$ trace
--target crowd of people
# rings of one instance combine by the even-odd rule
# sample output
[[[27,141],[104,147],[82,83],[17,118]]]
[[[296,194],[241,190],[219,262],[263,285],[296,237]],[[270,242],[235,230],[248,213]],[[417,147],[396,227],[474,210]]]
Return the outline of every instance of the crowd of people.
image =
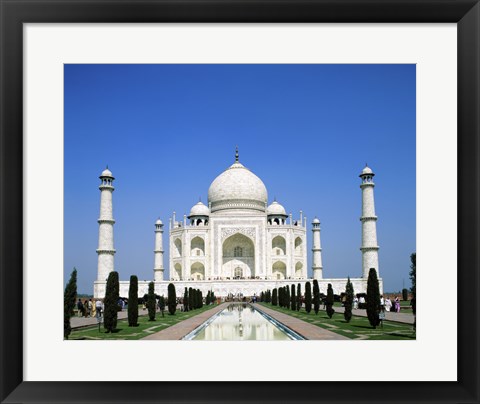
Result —
[[[77,307],[78,316],[87,318],[90,317],[98,317],[102,315],[103,309],[103,301],[100,299],[97,300],[93,299],[86,299],[83,301],[79,298],[76,305]]]

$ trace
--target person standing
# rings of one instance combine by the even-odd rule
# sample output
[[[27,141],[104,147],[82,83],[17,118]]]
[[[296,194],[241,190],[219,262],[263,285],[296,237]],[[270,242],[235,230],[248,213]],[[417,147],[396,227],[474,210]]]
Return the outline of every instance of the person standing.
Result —
[[[388,313],[389,312],[391,311],[392,303],[390,299],[390,298],[387,297],[385,300],[385,309]]]
[[[379,313],[379,319],[382,329],[383,327],[383,322],[385,319],[385,306],[381,306],[381,309]]]
[[[102,316],[103,308],[103,304],[101,300],[100,299],[95,302],[96,310],[96,315],[97,317],[101,317]]]
[[[84,316],[86,319],[89,315],[88,305],[88,301],[86,298],[83,304],[84,310]]]
[[[92,301],[91,302],[92,306],[91,313],[91,317],[96,317],[96,301],[94,300]]]
[[[87,304],[88,304],[88,316],[94,316],[92,315],[93,307],[92,301],[90,298]]]
[[[84,315],[83,310],[84,312],[83,303],[82,304],[81,299],[79,298],[77,303],[78,315],[80,317],[82,317]]]
[[[400,302],[398,296],[395,299],[395,312],[398,312],[396,313],[400,312]]]

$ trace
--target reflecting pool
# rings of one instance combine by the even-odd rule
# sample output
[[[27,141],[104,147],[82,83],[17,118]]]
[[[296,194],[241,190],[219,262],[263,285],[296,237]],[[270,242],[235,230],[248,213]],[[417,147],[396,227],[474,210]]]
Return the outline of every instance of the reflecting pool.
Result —
[[[183,338],[185,340],[208,340],[212,341],[229,340],[233,341],[254,340],[282,340],[303,339],[301,336],[279,323],[271,317],[255,309],[253,305],[247,304],[231,304],[225,309],[212,317],[196,329]]]

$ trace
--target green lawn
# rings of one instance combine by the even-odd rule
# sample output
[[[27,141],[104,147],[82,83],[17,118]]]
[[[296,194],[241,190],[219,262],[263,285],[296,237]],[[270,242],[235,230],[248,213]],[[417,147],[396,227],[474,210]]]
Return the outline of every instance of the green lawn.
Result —
[[[320,310],[316,316],[313,309],[308,315],[303,307],[299,312],[264,303],[259,304],[269,308],[300,319],[341,335],[352,339],[363,340],[415,340],[415,334],[412,329],[412,325],[388,321],[384,321],[383,328],[381,326],[373,329],[366,317],[352,316],[350,323],[346,322],[342,313],[335,313],[330,320],[325,311]]]
[[[113,333],[106,333],[102,324],[99,331],[98,325],[72,330],[68,340],[137,340],[169,327],[191,317],[211,309],[217,306],[209,305],[199,309],[187,312],[182,312],[178,311],[173,315],[169,315],[167,310],[163,319],[158,311],[155,321],[149,321],[147,316],[139,316],[138,321],[139,325],[136,327],[128,327],[128,319],[119,320],[117,324],[117,330]],[[138,314],[143,314],[140,309]]]

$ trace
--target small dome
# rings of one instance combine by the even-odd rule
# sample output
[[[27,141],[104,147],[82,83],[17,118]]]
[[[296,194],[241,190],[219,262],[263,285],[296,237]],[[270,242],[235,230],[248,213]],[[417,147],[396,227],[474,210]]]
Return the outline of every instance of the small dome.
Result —
[[[113,178],[112,172],[107,168],[101,173],[101,177],[109,177]]]
[[[366,165],[362,171],[362,175],[367,174],[373,174],[373,171],[367,166]]]
[[[267,207],[267,215],[276,215],[287,216],[286,212],[283,206],[276,201],[275,201]]]
[[[320,220],[316,217],[315,217],[312,222],[312,224],[320,224]]]
[[[158,225],[160,225],[164,223],[159,219],[154,223]]]
[[[210,211],[209,208],[200,201],[197,204],[192,207],[190,213],[189,217],[196,216],[208,216],[210,215]]]

